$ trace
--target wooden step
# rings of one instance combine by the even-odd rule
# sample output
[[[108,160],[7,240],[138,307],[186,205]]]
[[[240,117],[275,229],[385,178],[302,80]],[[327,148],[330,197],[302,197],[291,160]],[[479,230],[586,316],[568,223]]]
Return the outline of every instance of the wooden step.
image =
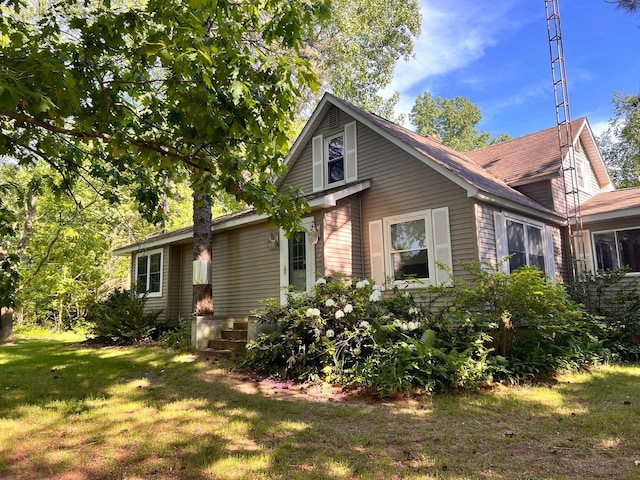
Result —
[[[245,331],[248,330],[248,322],[244,321],[240,321],[236,322],[233,322],[232,330],[243,330]]]

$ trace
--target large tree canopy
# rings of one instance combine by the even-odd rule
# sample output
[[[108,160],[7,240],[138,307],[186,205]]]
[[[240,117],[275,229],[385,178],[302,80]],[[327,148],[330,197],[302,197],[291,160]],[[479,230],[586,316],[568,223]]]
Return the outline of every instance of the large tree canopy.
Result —
[[[135,2],[60,0],[29,11],[25,0],[14,0],[0,4],[0,155],[9,155],[24,165],[45,162],[58,173],[57,187],[69,190],[81,179],[115,203],[119,199],[117,187],[125,184],[132,188],[143,213],[154,220],[162,216],[161,197],[171,180],[190,179],[198,194],[196,209],[211,201],[211,196],[222,191],[272,217],[275,221],[290,230],[301,228],[299,217],[306,205],[294,188],[277,190],[276,179],[285,169],[284,160],[290,140],[290,130],[301,87],[317,83],[309,63],[298,54],[304,40],[328,14],[328,0],[289,1],[279,0],[234,1],[224,0],[154,0]]]
[[[417,97],[409,117],[417,132],[423,135],[429,134],[438,136],[445,145],[462,152],[484,147],[490,144],[508,140],[511,136],[507,134],[501,134],[496,138],[492,139],[490,133],[478,131],[476,127],[482,118],[479,107],[467,98],[461,97],[450,99],[439,97],[434,98],[428,91]]]
[[[421,25],[420,4],[418,0],[331,0],[331,19],[323,27],[314,31],[308,42],[304,52],[311,60],[324,88],[349,101],[363,108],[389,118],[393,118],[393,108],[398,99],[397,93],[387,100],[380,95],[380,90],[384,88],[391,82],[395,66],[399,58],[407,58],[413,53],[414,39],[420,35]],[[315,105],[317,97],[311,96],[306,98],[308,104]]]
[[[600,149],[613,181],[617,188],[640,186],[640,96],[615,91],[613,100],[615,117],[610,121],[608,129],[598,138]]]
[[[316,82],[308,64],[294,53],[319,15],[328,12],[324,2],[290,2],[271,0],[244,2],[204,0],[152,0],[132,6],[107,1],[90,3],[68,0],[54,3],[28,21],[21,16],[25,2],[18,0],[2,7],[0,26],[0,154],[10,155],[25,163],[43,159],[60,173],[61,182],[69,186],[81,176],[102,186],[131,183],[147,213],[156,212],[165,177],[176,178],[190,171],[196,172],[195,181],[202,192],[226,191],[287,223],[296,204],[279,198],[272,178],[283,171],[283,158],[289,143],[289,127],[298,97],[298,85]]]

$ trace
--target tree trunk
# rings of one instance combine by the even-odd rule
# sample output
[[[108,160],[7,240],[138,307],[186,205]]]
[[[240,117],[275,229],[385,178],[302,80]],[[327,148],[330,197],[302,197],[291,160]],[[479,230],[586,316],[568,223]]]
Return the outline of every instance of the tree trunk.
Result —
[[[0,325],[0,344],[13,343],[13,309],[9,308],[2,307],[0,311],[0,316],[1,320]]]
[[[194,188],[193,199],[193,261],[200,260],[210,262],[212,257],[212,221],[211,204],[206,195],[196,192],[197,188]],[[193,315],[197,317],[202,316],[212,316],[214,313],[214,307],[211,282],[205,284],[193,285],[193,297],[192,307]]]

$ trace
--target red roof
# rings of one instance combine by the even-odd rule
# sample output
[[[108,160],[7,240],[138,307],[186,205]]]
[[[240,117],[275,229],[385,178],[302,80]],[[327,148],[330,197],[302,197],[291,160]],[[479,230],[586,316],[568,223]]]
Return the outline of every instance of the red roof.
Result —
[[[471,158],[488,171],[508,184],[515,185],[530,181],[535,178],[546,177],[552,175],[560,175],[561,163],[558,130],[556,126],[514,139],[466,153]],[[570,123],[574,133],[579,131],[586,118],[581,118]]]

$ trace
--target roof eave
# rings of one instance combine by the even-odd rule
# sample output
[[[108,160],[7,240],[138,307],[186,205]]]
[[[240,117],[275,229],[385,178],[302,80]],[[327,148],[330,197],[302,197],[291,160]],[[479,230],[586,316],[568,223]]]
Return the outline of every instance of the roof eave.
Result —
[[[556,214],[551,211],[546,209],[542,210],[528,206],[482,191],[478,191],[474,198],[478,200],[499,206],[503,208],[507,208],[529,216],[550,222],[560,225],[566,225],[567,221],[563,216]]]

